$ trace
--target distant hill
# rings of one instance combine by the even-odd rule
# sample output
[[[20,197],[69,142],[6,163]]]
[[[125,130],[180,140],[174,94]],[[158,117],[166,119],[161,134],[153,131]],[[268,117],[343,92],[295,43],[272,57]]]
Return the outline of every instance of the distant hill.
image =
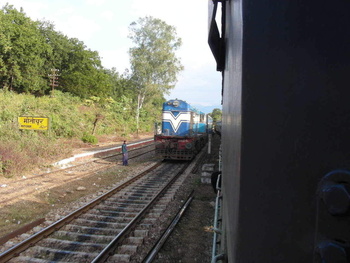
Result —
[[[222,110],[222,105],[207,106],[199,105],[191,105],[195,108],[205,113],[212,113],[213,109],[217,108],[221,110]]]

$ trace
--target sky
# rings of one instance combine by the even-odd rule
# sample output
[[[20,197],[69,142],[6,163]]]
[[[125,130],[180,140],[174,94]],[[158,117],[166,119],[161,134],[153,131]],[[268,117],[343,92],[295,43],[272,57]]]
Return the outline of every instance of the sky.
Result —
[[[1,7],[8,3],[18,10],[22,7],[27,16],[34,20],[49,21],[54,24],[56,30],[71,38],[77,38],[85,44],[87,48],[98,52],[104,67],[110,69],[114,67],[119,73],[123,73],[129,66],[129,57],[128,50],[134,45],[128,37],[129,25],[140,17],[151,16],[162,20],[176,28],[177,34],[182,40],[182,46],[176,53],[185,68],[179,75],[175,87],[165,99],[182,99],[202,111],[209,112],[214,108],[221,108],[221,73],[216,71],[216,64],[207,42],[208,28],[208,0],[73,0],[0,0]]]

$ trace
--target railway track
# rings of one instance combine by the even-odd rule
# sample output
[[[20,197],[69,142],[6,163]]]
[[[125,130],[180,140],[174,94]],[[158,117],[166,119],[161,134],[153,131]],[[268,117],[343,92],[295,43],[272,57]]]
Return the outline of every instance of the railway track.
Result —
[[[144,251],[145,241],[149,232],[160,225],[161,215],[165,215],[176,192],[184,178],[183,172],[189,164],[181,163],[163,163],[151,170],[138,175],[68,215],[8,250],[0,254],[0,262],[103,262],[107,261],[114,262],[129,262],[133,260],[139,263],[140,251]]]
[[[82,177],[97,173],[116,165],[116,163],[121,157],[120,150],[116,150],[108,154],[105,152],[100,153],[100,157],[88,160],[86,159],[79,160],[62,169],[58,169],[48,172],[39,174],[22,179],[13,181],[7,184],[7,188],[0,188],[0,193],[1,197],[0,205],[8,205],[35,192],[46,191],[55,186],[56,178],[64,178],[61,183],[70,183],[80,179]],[[129,152],[129,159],[136,159],[144,155],[154,152],[154,144],[149,142],[140,141],[140,142],[134,144],[132,149]],[[30,185],[26,184],[26,187],[22,187],[21,183],[30,180]]]

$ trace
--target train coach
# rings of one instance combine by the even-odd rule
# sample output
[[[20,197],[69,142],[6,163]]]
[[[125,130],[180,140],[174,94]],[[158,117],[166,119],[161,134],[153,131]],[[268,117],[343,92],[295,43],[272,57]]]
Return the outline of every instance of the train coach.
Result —
[[[222,72],[222,147],[221,195],[217,198],[215,229],[212,262],[242,263],[293,263],[297,262],[332,263],[350,263],[350,90],[348,86],[350,67],[350,33],[344,26],[350,24],[350,1],[312,1],[290,0],[279,1],[269,0],[229,0],[225,1],[209,0],[209,43],[217,64],[217,70]],[[221,19],[215,19],[217,10],[221,11]],[[216,23],[221,21],[221,31]]]
[[[156,154],[164,159],[181,160],[191,160],[203,147],[207,143],[208,137],[208,133],[210,133],[212,128],[212,120],[210,116],[194,108],[186,102],[182,100],[175,99],[163,103],[162,116],[162,121],[160,133],[155,135],[156,150]]]

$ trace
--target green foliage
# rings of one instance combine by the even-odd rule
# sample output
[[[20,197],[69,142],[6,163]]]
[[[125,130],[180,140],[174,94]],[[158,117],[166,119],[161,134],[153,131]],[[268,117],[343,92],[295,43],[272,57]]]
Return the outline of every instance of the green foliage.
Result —
[[[158,19],[150,17],[141,18],[130,25],[130,37],[136,45],[130,51],[132,73],[119,74],[113,67],[110,71],[102,67],[98,52],[88,49],[83,42],[75,38],[69,38],[60,32],[55,31],[55,26],[49,21],[32,21],[22,10],[18,11],[12,6],[6,3],[0,11],[0,90],[14,92],[23,96],[18,96],[15,101],[5,106],[0,109],[0,120],[15,122],[17,117],[23,115],[41,114],[50,117],[51,123],[51,134],[55,137],[80,137],[85,130],[91,131],[95,114],[104,111],[105,120],[98,124],[97,134],[108,132],[123,130],[123,132],[148,129],[153,118],[159,118],[159,114],[155,114],[154,109],[159,107],[164,100],[164,95],[174,86],[177,79],[177,74],[184,68],[174,53],[181,45],[181,39],[177,37],[175,28]],[[81,112],[79,108],[68,103],[66,97],[70,96],[75,99],[84,99],[84,103],[79,102],[81,109],[88,108],[90,112]],[[53,69],[59,70],[58,87],[50,87],[50,75]],[[88,123],[81,124],[80,119],[88,119]],[[8,93],[6,99],[11,100],[11,93]],[[0,123],[0,127],[5,124]]]
[[[213,110],[211,114],[210,114],[213,119],[214,122],[219,121],[221,120],[222,116],[222,110],[218,109],[220,108],[217,108],[213,109]]]
[[[10,177],[16,175],[20,175],[24,170],[32,168],[41,164],[43,159],[51,158],[70,151],[69,145],[63,145],[59,143],[62,139],[69,138],[75,138],[83,141],[87,143],[96,144],[98,135],[108,135],[127,136],[137,131],[132,105],[132,100],[123,95],[118,101],[110,98],[102,99],[98,97],[91,97],[92,105],[86,105],[85,101],[80,98],[67,93],[55,91],[53,96],[45,96],[37,97],[27,94],[16,94],[14,91],[0,90],[0,176]],[[24,130],[19,130],[17,119],[20,116],[50,117],[50,129],[46,131]],[[140,132],[149,132],[153,131],[153,122],[161,115],[161,105],[156,105],[149,104],[141,111],[140,122]],[[95,136],[90,135],[93,129],[97,114],[105,116],[99,120],[96,127]]]
[[[95,144],[96,144],[98,143],[98,139],[93,135],[85,133],[84,134],[82,137],[82,141],[86,143]]]
[[[24,167],[30,169],[31,165],[37,165],[43,157],[53,156],[64,150],[69,150],[69,147],[58,147],[58,139],[71,138],[78,138],[90,143],[97,143],[97,136],[107,134],[128,135],[134,132],[153,131],[153,122],[161,120],[161,108],[165,96],[174,86],[177,80],[177,74],[184,68],[174,53],[181,45],[181,39],[177,37],[175,28],[158,19],[150,17],[141,18],[130,25],[130,37],[135,45],[130,51],[131,72],[120,74],[114,69],[109,70],[102,67],[98,52],[88,49],[83,42],[75,38],[70,38],[55,30],[55,26],[49,21],[32,21],[22,10],[18,11],[12,6],[6,3],[0,10],[0,174],[19,174]],[[18,116],[31,116],[50,117],[50,131],[19,130],[17,120]],[[58,86],[50,87],[50,75],[53,69],[59,69]],[[105,117],[96,122],[97,114]],[[95,138],[86,135],[94,132]]]
[[[177,37],[176,31],[175,27],[168,25],[162,20],[147,16],[146,18],[141,18],[136,22],[134,22],[129,26],[130,32],[129,38],[137,45],[129,50],[133,81],[137,83],[139,89],[146,89],[151,90],[156,93],[160,92],[164,94],[168,92],[174,85],[177,80],[177,74],[184,68],[181,64],[180,59],[176,57],[175,52],[182,44],[181,39]]]
[[[177,74],[184,69],[179,59],[174,52],[182,45],[181,38],[177,37],[175,27],[168,25],[162,20],[148,16],[144,18],[140,18],[137,22],[132,22],[129,28],[130,32],[129,37],[136,46],[129,49],[131,69],[132,73],[130,79],[134,83],[135,94],[135,98],[137,102],[136,111],[136,123],[138,130],[140,111],[149,98],[155,97],[159,97],[163,98],[174,86],[177,80]]]
[[[23,92],[38,95],[42,95],[47,94],[51,91],[49,74],[51,74],[51,69],[59,69],[58,87],[54,89],[72,93],[82,98],[87,98],[91,96],[107,97],[112,94],[112,85],[110,76],[102,66],[98,52],[92,51],[85,46],[83,42],[75,38],[68,38],[61,33],[54,30],[54,25],[49,22],[32,21],[22,10],[18,11],[12,6],[7,4],[0,11],[0,87],[18,92]]]
[[[43,70],[45,66],[46,58],[52,51],[51,47],[46,43],[38,28],[38,23],[33,21],[24,14],[23,11],[18,11],[11,6],[6,4],[0,12],[0,86],[20,92],[43,93],[48,89],[46,78],[43,77]]]
[[[98,53],[87,49],[83,42],[76,39],[69,39],[68,41],[70,48],[68,52],[68,60],[62,62],[63,64],[61,70],[61,78],[60,82],[63,88],[62,90],[66,91],[83,98],[87,98],[92,96],[107,97],[111,94],[111,85],[109,76],[102,67]]]

